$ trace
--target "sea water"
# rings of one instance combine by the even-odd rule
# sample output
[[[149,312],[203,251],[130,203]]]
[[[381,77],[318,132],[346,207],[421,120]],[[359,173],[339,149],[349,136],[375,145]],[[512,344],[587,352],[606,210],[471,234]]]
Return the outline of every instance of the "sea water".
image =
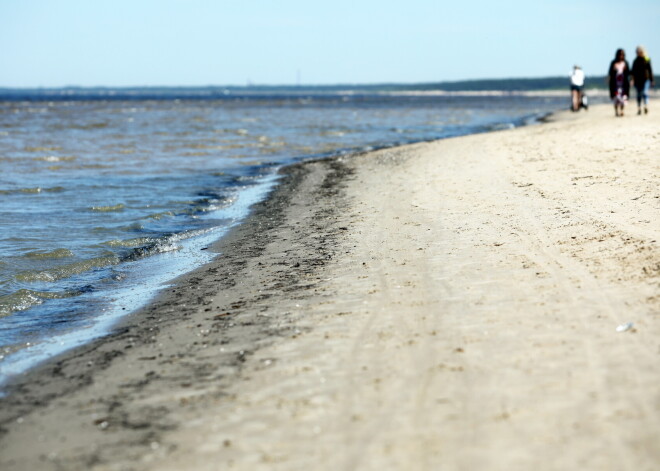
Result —
[[[342,92],[319,94],[281,93],[236,93],[180,95],[165,91],[139,90],[128,94],[112,90],[94,93],[83,90],[61,90],[45,95],[37,91],[0,96],[0,383],[50,357],[105,334],[120,317],[143,305],[172,279],[209,261],[213,254],[203,250],[248,215],[250,206],[266,197],[276,183],[280,167],[297,161],[530,124],[545,114],[566,106],[566,97],[480,96],[427,96]]]

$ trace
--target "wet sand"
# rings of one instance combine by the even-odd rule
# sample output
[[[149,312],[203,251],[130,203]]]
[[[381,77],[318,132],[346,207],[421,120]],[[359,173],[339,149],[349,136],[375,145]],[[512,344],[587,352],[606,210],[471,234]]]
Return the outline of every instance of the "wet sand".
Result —
[[[251,218],[214,247],[222,256],[181,280],[148,307],[127,319],[113,335],[56,359],[13,383],[10,396],[0,399],[0,469],[195,470],[423,469],[464,470],[656,470],[660,460],[660,252],[658,243],[660,198],[660,115],[614,117],[609,105],[578,114],[559,113],[542,125],[402,147],[289,167],[273,197],[256,207]]]

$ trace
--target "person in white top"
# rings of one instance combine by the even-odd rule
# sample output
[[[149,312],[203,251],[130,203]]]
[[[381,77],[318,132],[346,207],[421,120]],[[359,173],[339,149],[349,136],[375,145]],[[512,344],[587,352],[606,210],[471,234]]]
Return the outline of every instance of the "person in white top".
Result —
[[[572,73],[570,78],[571,80],[571,86],[572,102],[571,111],[579,111],[582,103],[582,96],[585,78],[584,73],[579,65],[575,65]]]

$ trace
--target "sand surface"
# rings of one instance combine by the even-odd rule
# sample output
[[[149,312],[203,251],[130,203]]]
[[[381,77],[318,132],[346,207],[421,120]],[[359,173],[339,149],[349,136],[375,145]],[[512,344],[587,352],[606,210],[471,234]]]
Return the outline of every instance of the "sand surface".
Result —
[[[48,469],[143,470],[659,470],[660,458],[660,114],[615,118],[609,105],[578,114],[560,113],[542,125],[408,146],[291,167],[272,198],[255,208],[253,217],[215,247],[223,256],[181,280],[148,308],[128,319],[113,336],[65,355],[18,380],[0,403],[0,470]]]

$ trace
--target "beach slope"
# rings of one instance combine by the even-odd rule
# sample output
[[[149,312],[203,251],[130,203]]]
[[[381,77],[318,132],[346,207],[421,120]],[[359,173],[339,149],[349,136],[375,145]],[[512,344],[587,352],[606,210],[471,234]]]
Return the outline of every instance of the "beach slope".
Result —
[[[216,247],[222,256],[180,281],[146,309],[130,318],[115,334],[42,367],[13,385],[12,394],[1,401],[0,469],[299,470],[655,470],[660,462],[660,218],[660,115],[614,117],[610,107],[594,107],[584,114],[559,113],[541,125],[413,145],[290,167],[274,195]]]

